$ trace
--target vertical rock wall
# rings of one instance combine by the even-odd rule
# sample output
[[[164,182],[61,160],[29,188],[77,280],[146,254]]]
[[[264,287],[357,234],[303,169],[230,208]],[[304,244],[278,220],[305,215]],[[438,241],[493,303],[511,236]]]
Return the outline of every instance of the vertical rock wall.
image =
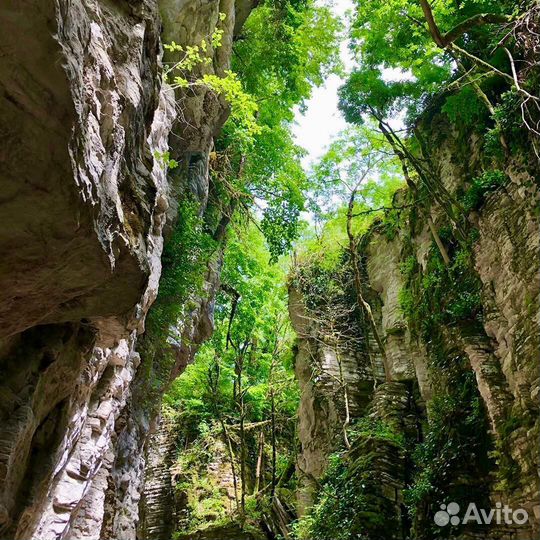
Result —
[[[165,151],[174,113],[172,97],[159,82],[160,24],[155,2],[138,2],[133,5],[83,0],[74,2],[4,3],[0,10],[4,32],[1,38],[0,83],[2,87],[0,131],[3,142],[2,222],[8,224],[0,241],[4,256],[0,279],[2,285],[1,398],[0,536],[10,538],[65,538],[81,501],[98,488],[110,457],[114,426],[124,406],[139,359],[135,351],[136,336],[143,328],[144,316],[157,293],[163,243],[162,232],[170,192],[163,167],[152,158],[155,151]],[[93,522],[80,526],[90,535],[100,528],[99,497],[95,498]]]
[[[172,481],[171,470],[176,453],[175,443],[177,439],[176,424],[165,419],[161,419],[157,428],[149,439],[148,444],[151,450],[148,454],[145,472],[147,479],[145,483],[141,508],[141,518],[140,527],[143,538],[151,539],[170,538],[177,522],[174,488]]]
[[[223,47],[215,51],[210,71],[220,73],[229,66],[233,33],[248,15],[251,3],[209,2],[74,0],[47,0],[37,3],[8,0],[0,8],[1,27],[11,29],[0,36],[0,129],[2,169],[1,220],[6,225],[0,239],[3,257],[0,269],[0,538],[134,538],[144,465],[144,445],[152,420],[142,397],[134,402],[133,389],[142,384],[136,340],[144,331],[144,317],[157,295],[164,237],[175,219],[177,201],[190,191],[200,202],[202,214],[207,203],[209,186],[207,165],[212,139],[229,113],[224,102],[206,91],[194,97],[175,96],[162,80],[161,54],[162,10],[166,40],[190,45],[213,32],[220,12],[227,14]],[[211,333],[213,297],[219,282],[220,256],[210,264],[204,292],[179,328],[173,377],[189,362],[198,344]],[[182,165],[167,179],[164,164],[153,156],[170,149],[169,134],[174,130],[173,155]]]
[[[365,295],[370,298],[385,346],[384,378],[353,416],[366,415],[380,419],[406,437],[408,447],[412,450],[429,429],[424,416],[430,417],[434,397],[445,395],[452,385],[431,340],[441,339],[440,347],[466,364],[465,370],[472,373],[486,416],[485,433],[479,434],[496,453],[485,456],[491,472],[453,471],[455,482],[470,486],[470,496],[483,488],[493,508],[498,501],[515,508],[524,508],[531,518],[526,526],[493,526],[488,532],[497,538],[534,538],[539,528],[538,437],[539,430],[538,391],[538,323],[539,291],[538,166],[532,161],[521,158],[507,161],[504,170],[507,180],[503,187],[486,194],[482,205],[468,216],[471,226],[478,231],[472,245],[473,271],[480,283],[481,318],[453,323],[440,322],[437,336],[418,336],[418,328],[412,328],[401,306],[401,293],[408,285],[404,266],[414,259],[421,279],[429,274],[428,261],[434,245],[426,215],[404,210],[391,231],[388,224],[375,223],[361,244],[360,250],[364,263]],[[305,305],[306,299],[296,290],[290,290],[291,319],[299,337],[296,370],[301,390],[301,403],[299,412],[300,474],[312,478],[301,485],[298,504],[301,511],[312,502],[317,483],[323,473],[328,455],[340,445],[340,430],[345,418],[341,396],[316,374],[324,364],[324,339],[318,326],[310,322]],[[445,187],[457,196],[481,170],[482,156],[481,143],[474,135],[463,141],[463,135],[451,130],[439,115],[431,119],[439,136],[433,141],[431,158]],[[383,496],[396,504],[395,513],[404,525],[404,531],[392,531],[395,538],[406,536],[411,526],[403,512],[403,492],[411,478],[411,461],[403,461],[382,444],[374,449],[382,462],[373,466],[373,475],[379,475]],[[353,393],[372,381],[368,359],[355,344],[356,362],[342,364],[347,372],[344,378]],[[423,539],[421,527],[432,526],[435,508],[422,508],[414,534]],[[433,204],[428,211],[437,229],[443,229],[447,218],[439,205]],[[351,449],[350,454],[368,457],[373,448]],[[369,327],[360,323],[365,342],[370,342]],[[472,529],[458,538],[475,537]],[[448,279],[447,287],[455,287]],[[463,462],[464,470],[471,465]]]
[[[297,461],[297,474],[299,479],[298,502],[298,509],[300,516],[312,504],[319,480],[326,468],[328,455],[334,450],[342,437],[341,433],[345,415],[343,384],[348,388],[348,403],[352,420],[361,416],[369,403],[375,386],[384,379],[384,369],[379,361],[374,375],[367,353],[357,350],[343,339],[331,342],[305,308],[301,294],[292,287],[289,291],[289,310],[293,326],[298,335],[298,348],[295,359],[295,371],[301,391],[301,397],[298,412],[298,435],[301,449]]]

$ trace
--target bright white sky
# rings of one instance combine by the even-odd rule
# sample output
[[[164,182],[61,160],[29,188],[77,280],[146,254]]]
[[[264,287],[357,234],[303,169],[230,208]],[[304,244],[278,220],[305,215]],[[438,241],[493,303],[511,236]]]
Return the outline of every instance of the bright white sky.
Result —
[[[305,168],[323,154],[325,149],[337,133],[346,127],[346,123],[338,109],[338,89],[345,81],[336,75],[331,75],[321,87],[314,89],[311,99],[306,102],[307,109],[304,115],[297,109],[295,113],[296,123],[293,127],[293,133],[298,144],[307,150],[308,154],[302,162]],[[353,5],[352,0],[333,0],[332,6],[333,12],[345,21],[344,17],[347,10],[352,9]],[[347,40],[341,43],[341,57],[346,70],[350,70],[352,64],[349,53]]]

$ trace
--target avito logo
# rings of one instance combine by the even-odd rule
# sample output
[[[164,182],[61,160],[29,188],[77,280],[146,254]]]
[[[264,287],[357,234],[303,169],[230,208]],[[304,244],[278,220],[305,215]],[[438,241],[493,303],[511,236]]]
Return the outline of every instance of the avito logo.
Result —
[[[460,507],[458,503],[454,502],[447,504],[440,504],[440,510],[435,513],[434,518],[435,524],[441,527],[449,525],[456,526],[460,524],[469,524],[488,525],[493,522],[497,524],[518,525],[523,525],[528,522],[529,518],[527,511],[521,508],[514,510],[507,505],[502,506],[502,503],[496,503],[496,508],[492,508],[488,510],[481,508],[479,509],[475,503],[469,503],[463,518],[459,518]]]

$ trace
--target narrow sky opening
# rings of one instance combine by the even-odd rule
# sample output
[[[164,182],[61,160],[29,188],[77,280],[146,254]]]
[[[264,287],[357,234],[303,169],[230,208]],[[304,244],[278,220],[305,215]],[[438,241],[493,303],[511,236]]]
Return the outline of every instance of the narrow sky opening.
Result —
[[[297,107],[295,113],[295,124],[293,128],[293,133],[298,144],[307,150],[307,155],[303,160],[304,169],[308,169],[311,164],[324,154],[324,150],[330,143],[333,137],[347,126],[346,122],[338,109],[338,89],[344,83],[344,79],[336,75],[330,75],[323,86],[314,89],[311,97],[306,103],[307,109],[303,115]],[[346,24],[346,12],[353,9],[353,0],[334,0],[330,5],[333,12]],[[345,71],[349,71],[352,65],[352,61],[348,47],[349,41],[345,39],[341,42],[340,51],[341,59],[345,67]]]

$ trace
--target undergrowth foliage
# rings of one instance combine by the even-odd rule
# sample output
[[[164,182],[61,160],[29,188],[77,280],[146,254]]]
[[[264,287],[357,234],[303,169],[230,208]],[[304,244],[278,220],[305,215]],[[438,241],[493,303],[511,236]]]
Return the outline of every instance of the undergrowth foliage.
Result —
[[[162,258],[163,272],[161,277],[158,297],[153,305],[147,321],[148,329],[152,335],[160,338],[166,337],[172,324],[180,320],[189,308],[189,298],[201,292],[206,267],[210,258],[217,248],[217,244],[205,229],[203,220],[199,215],[199,204],[189,199],[184,199],[178,206],[177,224],[165,245]]]
[[[253,226],[239,229],[236,234],[230,236],[221,275],[222,288],[215,305],[215,331],[211,339],[202,346],[195,361],[180,378],[173,382],[165,397],[163,413],[175,422],[179,443],[176,465],[176,497],[182,502],[184,513],[178,525],[180,531],[186,534],[206,526],[237,526],[245,530],[258,526],[263,513],[269,511],[273,497],[277,496],[288,504],[292,504],[294,440],[294,417],[298,404],[298,393],[292,370],[292,334],[284,313],[286,309],[283,268],[278,265],[268,265],[269,256],[260,230]]]

